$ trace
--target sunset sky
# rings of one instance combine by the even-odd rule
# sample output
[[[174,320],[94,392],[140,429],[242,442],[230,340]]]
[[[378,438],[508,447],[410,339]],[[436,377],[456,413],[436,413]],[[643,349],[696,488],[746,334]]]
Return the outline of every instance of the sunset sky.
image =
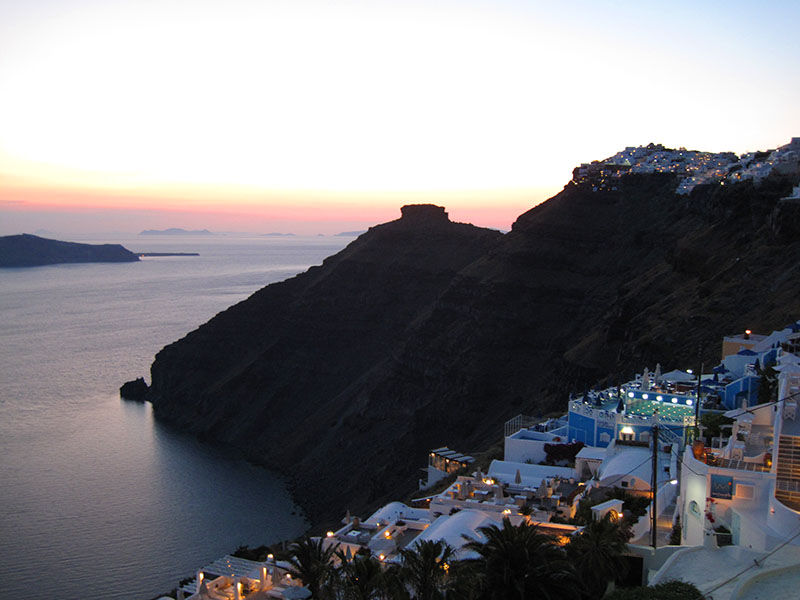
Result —
[[[58,232],[121,231],[173,227],[262,232],[333,233],[397,218],[402,203],[434,202],[446,205],[452,219],[507,229],[517,215],[561,189],[578,163],[607,157],[626,146],[655,142],[701,150],[742,152],[779,146],[800,135],[800,2],[599,2],[444,0],[415,1],[211,0],[0,0],[0,235],[47,229]]]

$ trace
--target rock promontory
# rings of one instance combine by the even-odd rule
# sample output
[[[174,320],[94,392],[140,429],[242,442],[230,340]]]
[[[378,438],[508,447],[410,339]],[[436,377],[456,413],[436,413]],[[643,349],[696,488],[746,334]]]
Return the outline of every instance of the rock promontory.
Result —
[[[656,361],[671,369],[719,359],[718,339],[736,329],[769,330],[795,320],[800,312],[800,240],[775,233],[775,206],[797,183],[783,178],[729,185],[699,185],[687,195],[677,195],[678,178],[673,173],[628,174],[606,190],[590,183],[570,182],[558,195],[522,214],[507,234],[451,222],[441,206],[403,207],[401,219],[373,227],[323,264],[284,282],[269,285],[159,352],[151,368],[152,382],[148,395],[157,417],[182,429],[237,446],[254,459],[284,472],[294,484],[297,497],[315,520],[339,517],[348,509],[358,512],[412,490],[430,449],[445,445],[467,453],[478,452],[501,439],[504,422],[518,414],[540,415],[564,410],[567,394],[604,378],[625,377]]]
[[[137,255],[118,244],[104,244],[100,245],[69,242],[44,238],[29,234],[22,234],[0,237],[0,267],[28,267],[67,263],[120,262],[135,262],[139,260]]]
[[[134,380],[124,383],[120,388],[120,396],[122,399],[136,401],[145,401],[149,388],[144,379],[140,377]]]

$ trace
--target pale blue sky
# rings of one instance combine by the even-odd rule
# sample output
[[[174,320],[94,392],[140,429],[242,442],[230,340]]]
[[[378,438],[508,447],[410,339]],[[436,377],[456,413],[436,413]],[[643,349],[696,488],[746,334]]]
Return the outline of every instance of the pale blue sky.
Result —
[[[741,152],[779,146],[800,133],[800,34],[800,2],[658,2],[386,1],[154,0],[33,0],[0,3],[0,203],[30,206],[227,211],[303,220],[302,212],[358,212],[366,221],[394,213],[398,196],[428,200],[444,194],[457,215],[482,215],[496,226],[563,186],[575,164],[609,156],[625,146],[655,142],[704,150]]]

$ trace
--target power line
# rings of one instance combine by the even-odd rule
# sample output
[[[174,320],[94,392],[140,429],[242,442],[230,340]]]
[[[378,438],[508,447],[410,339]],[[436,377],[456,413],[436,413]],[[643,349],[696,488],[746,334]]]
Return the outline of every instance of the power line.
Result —
[[[648,457],[641,463],[637,465],[627,472],[616,477],[614,481],[615,481],[619,480],[628,475],[632,473],[640,467],[646,463],[652,460],[652,458],[649,454]]]
[[[731,582],[732,581],[749,570],[757,566],[762,566],[763,562],[800,535],[800,528],[791,538],[784,541],[784,542],[761,558],[760,561],[754,559],[754,564],[748,566],[733,576],[704,593],[704,597],[711,598],[710,594]]]

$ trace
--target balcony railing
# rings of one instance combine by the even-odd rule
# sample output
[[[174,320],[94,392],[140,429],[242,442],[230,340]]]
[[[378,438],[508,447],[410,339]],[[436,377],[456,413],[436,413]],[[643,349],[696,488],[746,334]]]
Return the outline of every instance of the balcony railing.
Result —
[[[746,462],[743,460],[736,460],[717,457],[711,453],[707,453],[705,461],[709,466],[755,472],[770,472],[771,469],[760,463]]]

